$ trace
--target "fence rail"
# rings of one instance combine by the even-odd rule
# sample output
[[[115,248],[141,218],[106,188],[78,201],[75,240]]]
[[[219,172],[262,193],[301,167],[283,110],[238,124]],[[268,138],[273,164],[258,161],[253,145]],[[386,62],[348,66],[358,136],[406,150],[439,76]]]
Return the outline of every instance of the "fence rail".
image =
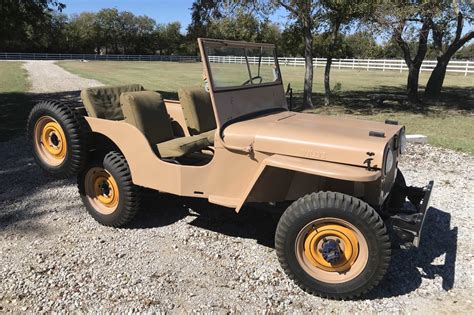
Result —
[[[185,62],[200,62],[200,56],[148,55],[107,55],[85,54],[56,54],[34,53],[0,53],[0,60],[91,60],[114,61],[162,61]],[[368,70],[397,71],[402,72],[408,70],[405,61],[400,59],[357,59],[333,59],[332,66],[337,69],[359,69]],[[466,77],[469,74],[474,74],[474,61],[464,60],[466,61],[450,61],[447,68],[447,72],[463,73]],[[236,64],[245,62],[245,56],[209,56],[210,62]],[[279,62],[281,67],[290,66],[305,66],[304,58],[296,57],[279,57]],[[425,60],[422,65],[421,71],[432,71],[436,65],[437,61],[431,60]],[[326,58],[313,58],[314,67],[324,67],[326,63]],[[273,64],[273,57],[263,57],[261,61],[264,64]],[[249,63],[258,63],[258,57],[248,57]]]
[[[166,61],[185,62],[200,61],[200,57],[196,56],[184,56],[162,55],[108,55],[86,54],[57,54],[35,53],[0,53],[0,60],[87,60],[110,61]]]

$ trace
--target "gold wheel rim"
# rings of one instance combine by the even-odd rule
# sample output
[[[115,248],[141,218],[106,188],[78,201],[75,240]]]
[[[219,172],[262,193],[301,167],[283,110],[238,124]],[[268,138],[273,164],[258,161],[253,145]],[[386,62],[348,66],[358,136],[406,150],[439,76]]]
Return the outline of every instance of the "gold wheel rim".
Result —
[[[117,208],[119,201],[119,190],[117,182],[108,171],[100,167],[94,167],[87,172],[85,178],[85,192],[87,197],[96,210],[100,213],[106,215],[113,213]]]
[[[312,221],[300,230],[295,242],[295,247],[297,260],[301,267],[312,277],[320,281],[331,283],[343,283],[355,278],[362,272],[366,265],[368,260],[368,247],[367,242],[362,234],[355,226],[344,220],[337,218],[325,218]],[[328,240],[333,240],[337,242],[341,251],[341,257],[334,263],[327,262],[323,257],[322,250],[323,243]]]
[[[64,162],[67,152],[67,140],[64,131],[58,121],[49,116],[43,116],[36,122],[34,130],[34,137],[35,147],[41,159],[46,163],[52,166],[57,166]]]

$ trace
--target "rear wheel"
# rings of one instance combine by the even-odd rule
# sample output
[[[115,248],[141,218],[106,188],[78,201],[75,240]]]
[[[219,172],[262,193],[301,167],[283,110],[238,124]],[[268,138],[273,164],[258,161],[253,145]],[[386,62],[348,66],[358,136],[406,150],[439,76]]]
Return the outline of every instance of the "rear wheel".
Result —
[[[110,152],[101,161],[97,159],[94,161],[79,174],[78,181],[79,191],[84,204],[92,217],[100,223],[107,226],[122,227],[131,221],[135,216],[139,208],[140,202],[139,188],[132,183],[130,171],[124,156],[117,152]]]
[[[71,108],[68,105],[52,101],[44,101],[37,104],[31,111],[28,119],[27,130],[28,137],[33,145],[33,155],[39,166],[50,175],[59,178],[66,178],[76,175],[81,169],[85,163],[87,152],[87,147],[86,142],[87,134],[83,117],[78,114]]]
[[[332,298],[349,298],[358,296],[368,291],[380,281],[387,270],[390,259],[390,243],[385,226],[380,217],[368,204],[356,198],[344,194],[328,192],[321,192],[305,196],[296,201],[283,214],[277,227],[275,239],[276,252],[282,267],[289,276],[304,290],[316,295]]]

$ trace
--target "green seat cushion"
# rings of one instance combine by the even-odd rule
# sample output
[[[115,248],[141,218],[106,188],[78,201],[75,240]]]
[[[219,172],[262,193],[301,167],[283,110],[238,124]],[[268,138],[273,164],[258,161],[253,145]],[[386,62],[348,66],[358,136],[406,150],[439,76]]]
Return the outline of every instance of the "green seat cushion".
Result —
[[[146,137],[151,144],[154,144],[167,141],[173,139],[174,137],[173,131],[171,123],[171,119],[166,109],[162,96],[158,93],[150,91],[140,91],[138,92],[129,92],[123,93],[120,97],[120,102],[123,112],[125,121],[137,127]]]
[[[182,88],[178,90],[179,97],[186,123],[191,134],[194,135],[199,134],[213,130],[217,128],[215,117],[210,96],[202,87],[192,87],[190,88]]]
[[[209,141],[205,138],[201,138],[197,136],[191,136],[189,137],[185,137],[177,138],[161,143],[157,144],[157,148],[159,153],[162,158],[174,158],[181,157],[188,154],[199,151],[209,146]]]
[[[120,106],[120,95],[125,92],[140,91],[144,90],[143,86],[136,84],[132,84],[128,85],[109,87],[100,87],[88,88],[81,91],[81,97],[87,112],[89,116],[99,118],[113,120],[120,120],[125,119]]]

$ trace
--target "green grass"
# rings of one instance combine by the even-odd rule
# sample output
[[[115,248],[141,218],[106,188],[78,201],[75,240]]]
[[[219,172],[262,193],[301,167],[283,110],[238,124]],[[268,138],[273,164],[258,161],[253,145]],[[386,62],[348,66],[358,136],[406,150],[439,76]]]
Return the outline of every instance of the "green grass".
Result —
[[[420,133],[428,136],[430,144],[474,154],[474,116],[472,110],[474,106],[474,76],[448,73],[445,80],[443,97],[421,109],[401,106],[397,103],[379,104],[371,98],[371,94],[403,94],[407,73],[394,71],[339,70],[335,65],[331,74],[331,84],[340,86],[333,100],[334,106],[322,107],[323,77],[323,69],[319,67],[315,69],[313,89],[315,93],[313,102],[317,107],[309,112],[333,115],[345,115],[363,119],[380,120],[395,119],[406,125],[408,133]],[[146,88],[164,92],[165,97],[176,97],[176,91],[181,87],[196,85],[203,85],[202,76],[203,69],[201,63],[141,62],[84,62],[66,61],[57,63],[68,71],[84,77],[98,80],[108,85],[114,85],[132,83],[142,83]],[[304,71],[303,67],[281,66],[285,85],[291,82],[297,103],[301,101]],[[420,76],[420,89],[422,90],[428,79],[430,73],[422,72]],[[236,65],[227,65],[230,69]]]
[[[172,92],[183,86],[202,85],[202,79],[203,67],[200,63],[154,62],[125,62],[103,61],[80,62],[76,61],[62,61],[57,63],[65,69],[84,77],[98,80],[108,85],[123,84],[135,82],[143,84],[145,88]],[[401,73],[394,71],[373,71],[343,69],[339,70],[334,66],[331,75],[332,87],[339,83],[343,91],[370,91],[377,90],[382,87],[393,88],[401,88],[406,82],[407,71]],[[285,86],[290,82],[295,92],[303,91],[303,67],[281,66]],[[474,76],[467,76],[449,73],[445,81],[445,87],[474,87]],[[323,68],[317,67],[314,76],[314,92],[323,93]],[[429,72],[422,72],[420,76],[420,85],[422,88],[429,78]],[[224,65],[231,68],[235,65]]]
[[[29,112],[32,106],[32,101],[27,92],[29,88],[29,84],[26,70],[22,68],[22,62],[0,62],[0,141],[5,141],[16,135],[23,133],[25,129],[26,120]]]

